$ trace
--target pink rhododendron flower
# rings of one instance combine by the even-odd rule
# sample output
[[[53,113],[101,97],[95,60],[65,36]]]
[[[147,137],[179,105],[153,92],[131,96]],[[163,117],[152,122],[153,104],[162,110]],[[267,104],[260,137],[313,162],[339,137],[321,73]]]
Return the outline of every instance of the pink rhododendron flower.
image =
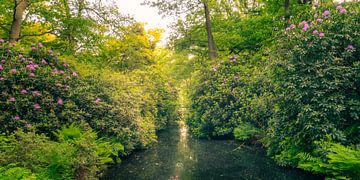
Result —
[[[9,99],[10,102],[15,102],[16,100],[16,98],[12,97],[10,98]]]
[[[26,91],[28,90],[25,89],[21,90],[22,95],[23,94],[26,94],[28,92]]]
[[[27,67],[27,69],[31,70],[35,70],[35,68],[33,64],[29,64],[25,67]]]
[[[6,41],[4,39],[0,39],[0,43],[4,43]]]
[[[6,62],[6,60],[1,60],[1,63],[5,64]]]
[[[350,44],[346,47],[349,49],[355,49],[353,45]]]
[[[323,33],[319,33],[320,38],[321,37],[324,37],[326,35]]]
[[[284,30],[289,31],[290,29],[290,27],[288,27]]]
[[[18,71],[14,68],[15,69],[11,69],[10,72],[14,74]]]
[[[49,54],[53,54],[53,52],[50,48],[48,51]]]
[[[322,15],[325,17],[329,16],[330,15],[330,11],[329,10],[325,10]]]
[[[73,76],[77,76],[79,75],[75,72],[73,72],[72,74]]]
[[[20,54],[18,55],[19,59],[23,58],[23,56],[24,55]]]
[[[345,9],[341,9],[340,12],[340,14],[343,14],[347,12],[347,10]]]
[[[318,16],[318,14],[316,12],[314,15],[315,20]]]
[[[33,105],[34,109],[41,109],[41,106],[39,104],[35,104]]]
[[[317,35],[318,34],[318,30],[315,29],[313,32],[314,35]]]
[[[54,64],[50,62],[49,64],[52,65]]]
[[[36,47],[34,46],[31,47],[32,50],[36,50]]]
[[[305,20],[300,23],[300,24],[304,25],[308,24]]]
[[[290,29],[294,29],[296,26],[293,24],[292,23],[289,27]]]
[[[3,66],[1,64],[0,66],[0,70],[3,70]]]
[[[26,122],[25,127],[30,128],[32,127],[32,125],[28,123],[27,124]]]
[[[0,77],[0,81],[3,81],[5,79],[2,77]]]
[[[59,71],[60,74],[64,74],[65,72],[62,70]]]
[[[305,31],[309,28],[309,25],[307,24],[305,24],[302,30]]]
[[[58,106],[59,105],[63,105],[63,101],[60,97],[57,101]]]
[[[42,43],[38,43],[38,47],[41,48],[43,48],[43,44]]]
[[[337,11],[338,10],[343,8],[341,7],[343,6],[340,5],[336,6]]]
[[[47,61],[44,59],[42,59],[41,62],[43,64],[47,64]]]
[[[71,77],[69,76],[64,77],[67,79],[71,79]]]
[[[65,67],[69,67],[70,65],[66,63],[64,63],[63,66]]]
[[[320,19],[315,20],[318,22],[322,22],[324,20]]]
[[[19,116],[15,116],[14,118],[15,120],[19,120],[21,118]]]
[[[29,76],[30,77],[35,77],[35,74],[34,73],[30,73]]]

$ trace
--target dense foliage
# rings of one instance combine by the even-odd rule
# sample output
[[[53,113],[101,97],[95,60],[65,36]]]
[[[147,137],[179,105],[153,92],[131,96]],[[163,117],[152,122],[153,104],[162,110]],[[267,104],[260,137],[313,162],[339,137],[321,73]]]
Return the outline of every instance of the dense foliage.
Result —
[[[341,144],[332,145],[328,152],[334,152],[332,148],[337,148],[342,145],[355,145],[360,143],[359,125],[360,102],[359,85],[359,61],[360,53],[358,49],[360,40],[358,28],[360,24],[358,4],[319,9],[314,16],[301,22],[298,26],[292,25],[286,30],[286,35],[281,39],[274,64],[274,80],[278,89],[276,93],[279,98],[278,105],[278,111],[274,116],[269,124],[267,143],[270,153],[282,165],[297,165],[299,160],[298,153],[314,153],[316,141],[324,140],[327,135],[331,137],[332,142]],[[323,162],[332,162],[332,158],[324,158]]]
[[[262,137],[261,141],[268,150],[268,154],[274,158],[279,165],[296,167],[319,173],[323,173],[336,178],[360,178],[357,170],[359,163],[359,114],[360,110],[359,77],[359,29],[359,3],[348,3],[340,5],[332,5],[314,9],[307,9],[309,13],[299,14],[285,30],[279,32],[276,38],[264,35],[254,42],[257,47],[252,46],[250,42],[246,42],[247,38],[241,38],[237,41],[228,43],[227,48],[244,40],[249,47],[242,47],[239,55],[206,67],[194,73],[191,87],[189,93],[189,98],[191,103],[188,121],[189,126],[194,134],[201,137],[234,137],[239,140],[245,140]],[[256,24],[244,21],[245,24],[256,29]],[[263,24],[266,30],[270,24]],[[267,13],[271,13],[271,9],[267,9]],[[186,39],[185,35],[179,42]],[[251,20],[262,17],[254,18],[250,16]],[[246,29],[241,32],[246,34]],[[268,43],[272,41],[277,43]]]

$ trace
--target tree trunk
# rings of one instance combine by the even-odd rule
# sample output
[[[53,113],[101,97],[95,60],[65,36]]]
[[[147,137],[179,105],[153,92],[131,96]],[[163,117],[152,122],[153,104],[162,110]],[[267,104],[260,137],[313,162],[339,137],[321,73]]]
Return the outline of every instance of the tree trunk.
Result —
[[[209,57],[211,60],[216,59],[217,55],[217,54],[213,37],[212,32],[212,27],[211,23],[209,10],[207,2],[203,2],[205,13],[206,27],[208,42],[208,51]]]
[[[285,28],[287,28],[290,24],[290,18],[291,14],[290,9],[290,0],[285,0],[284,7],[285,9],[285,13],[284,17],[285,21]]]
[[[27,0],[14,0],[15,6],[14,11],[13,20],[10,31],[9,40],[10,44],[12,44],[16,42],[20,37],[21,27],[23,20],[23,14],[27,7]]]

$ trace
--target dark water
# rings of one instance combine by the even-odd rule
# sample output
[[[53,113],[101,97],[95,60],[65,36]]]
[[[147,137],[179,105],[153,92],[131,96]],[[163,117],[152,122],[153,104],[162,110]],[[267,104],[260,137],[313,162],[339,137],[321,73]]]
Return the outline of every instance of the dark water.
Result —
[[[202,180],[221,179],[254,180],[301,180],[322,179],[320,178],[295,169],[287,169],[279,167],[269,158],[265,156],[264,150],[255,147],[243,146],[240,149],[240,144],[230,140],[201,140],[189,137],[186,127],[179,128],[179,126],[174,125],[166,131],[159,134],[158,143],[151,148],[146,150],[134,153],[120,164],[108,170],[108,171],[102,179],[138,180],[136,179],[157,180],[179,179],[183,180],[198,179]]]

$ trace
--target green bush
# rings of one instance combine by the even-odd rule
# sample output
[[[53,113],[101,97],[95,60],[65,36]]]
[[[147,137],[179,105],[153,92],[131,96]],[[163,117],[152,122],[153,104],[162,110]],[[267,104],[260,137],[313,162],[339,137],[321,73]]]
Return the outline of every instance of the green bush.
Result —
[[[260,130],[256,128],[249,124],[245,123],[242,124],[235,128],[233,133],[235,138],[235,139],[240,140],[247,140],[254,136],[259,134],[260,132]]]
[[[228,137],[232,136],[235,127],[240,126],[244,123],[248,123],[257,128],[261,129],[266,128],[268,119],[272,114],[272,104],[271,87],[269,79],[265,77],[266,71],[261,70],[265,63],[263,58],[258,55],[263,52],[256,54],[252,54],[246,53],[239,57],[230,57],[228,61],[223,61],[212,67],[211,70],[206,69],[199,72],[194,81],[194,86],[190,91],[190,99],[192,103],[190,109],[190,115],[188,119],[188,123],[191,131],[196,135],[202,137],[213,137],[222,136]]]
[[[345,146],[338,143],[331,142],[330,137],[328,141],[319,141],[315,142],[316,148],[311,154],[302,152],[297,155],[299,162],[298,167],[307,170],[317,173],[324,173],[328,174],[337,179],[346,179],[347,176],[353,179],[360,179],[360,148],[355,146]]]
[[[15,178],[18,179],[59,179],[88,178],[93,178],[98,176],[100,171],[106,167],[106,164],[113,162],[113,158],[118,158],[118,153],[124,150],[123,146],[118,143],[111,143],[98,138],[96,134],[91,130],[83,130],[72,125],[68,127],[64,127],[56,132],[57,141],[52,141],[43,134],[38,136],[34,131],[24,132],[20,130],[9,136],[0,135],[0,147],[1,151],[0,158],[0,177],[7,179]]]
[[[279,41],[279,45],[274,48],[272,59],[273,63],[274,82],[276,86],[276,95],[277,99],[276,112],[269,124],[266,141],[269,155],[273,156],[280,165],[287,165],[298,166],[300,159],[296,156],[300,153],[311,154],[315,151],[317,146],[315,142],[324,139],[329,135],[334,144],[340,143],[346,146],[360,143],[359,119],[360,115],[360,53],[359,49],[360,45],[359,30],[360,20],[358,3],[349,3],[342,6],[332,7],[326,7],[316,10],[314,17],[304,20],[298,25],[292,25],[286,29],[284,35]],[[337,154],[333,149],[329,149],[329,156],[324,156],[331,159]],[[302,158],[300,167],[307,169],[305,160]],[[334,145],[331,147],[339,150],[340,146]],[[321,173],[333,173],[327,170]],[[345,170],[338,170],[345,174]],[[326,161],[331,164],[332,160]]]

